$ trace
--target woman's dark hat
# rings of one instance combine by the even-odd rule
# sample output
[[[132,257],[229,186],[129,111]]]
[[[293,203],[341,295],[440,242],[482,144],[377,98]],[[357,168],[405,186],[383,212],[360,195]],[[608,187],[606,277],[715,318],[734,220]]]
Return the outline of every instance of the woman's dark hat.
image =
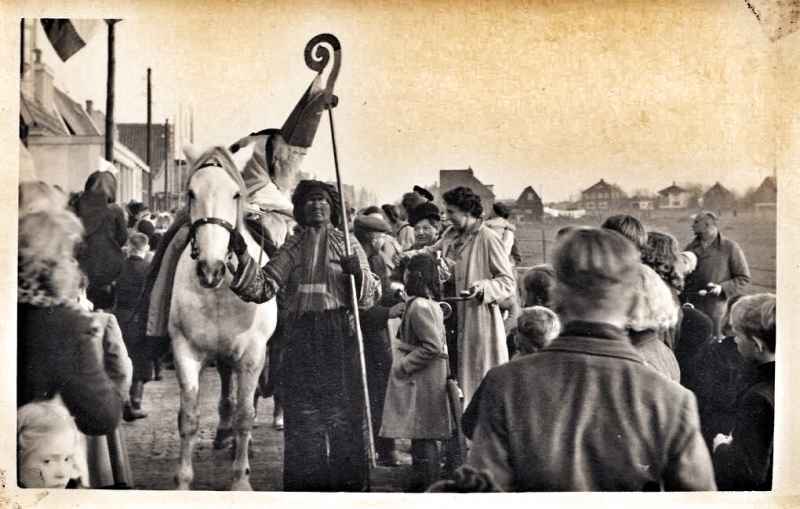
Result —
[[[434,197],[431,192],[420,186],[416,185],[413,187],[413,191],[429,201],[433,202],[434,201]]]
[[[432,202],[425,202],[413,208],[409,213],[409,224],[415,226],[420,221],[426,219],[440,221],[441,219],[441,213],[438,207]]]

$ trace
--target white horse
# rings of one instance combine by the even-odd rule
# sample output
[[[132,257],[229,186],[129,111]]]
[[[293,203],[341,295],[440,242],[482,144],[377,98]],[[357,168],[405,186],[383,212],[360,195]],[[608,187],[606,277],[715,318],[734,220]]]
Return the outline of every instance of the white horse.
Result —
[[[177,489],[190,489],[194,476],[192,457],[197,438],[199,422],[197,408],[200,372],[206,359],[214,356],[221,378],[221,392],[217,438],[233,432],[235,449],[231,490],[251,490],[248,452],[255,413],[253,402],[259,376],[264,366],[267,342],[275,330],[277,319],[277,307],[274,299],[262,304],[244,302],[228,288],[232,277],[225,264],[235,258],[229,250],[230,234],[235,228],[243,235],[251,257],[265,264],[268,258],[244,227],[243,215],[244,185],[239,173],[252,153],[252,145],[231,154],[228,150],[218,147],[201,154],[191,146],[184,150],[192,170],[187,186],[191,227],[191,242],[183,252],[177,265],[168,326],[181,393],[179,428],[181,443],[180,462],[176,476]],[[231,396],[232,373],[238,378],[235,402]]]

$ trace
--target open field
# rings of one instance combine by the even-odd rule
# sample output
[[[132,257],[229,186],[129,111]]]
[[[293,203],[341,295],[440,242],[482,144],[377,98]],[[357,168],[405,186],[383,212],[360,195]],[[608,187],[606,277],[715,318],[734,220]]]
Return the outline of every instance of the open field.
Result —
[[[776,283],[776,217],[772,215],[757,215],[753,213],[738,213],[735,217],[729,211],[721,217],[720,228],[723,235],[737,242],[743,250],[751,270],[752,278],[751,292],[775,291]],[[565,226],[574,225],[599,226],[606,216],[600,217],[585,217],[577,220],[559,219],[548,220],[542,223],[524,223],[517,226],[518,245],[523,256],[523,266],[529,266],[549,261],[555,244],[556,231]],[[693,239],[689,215],[697,211],[668,212],[662,211],[643,212],[639,217],[647,229],[669,233],[676,237],[682,249]]]

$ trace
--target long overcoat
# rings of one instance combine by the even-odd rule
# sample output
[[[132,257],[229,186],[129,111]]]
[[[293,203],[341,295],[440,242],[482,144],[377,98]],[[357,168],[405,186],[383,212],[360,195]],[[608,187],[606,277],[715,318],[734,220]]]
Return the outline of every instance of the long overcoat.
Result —
[[[383,411],[383,420],[380,435],[388,438],[447,439],[452,435],[453,427],[446,390],[447,370],[447,349],[442,310],[434,301],[424,298],[415,298],[409,303],[402,322],[399,337],[394,343],[394,355],[393,368],[389,379]]]
[[[458,379],[464,395],[464,404],[468,403],[485,375],[490,369],[509,361],[504,323],[497,303],[511,296],[515,290],[515,281],[511,265],[500,238],[497,234],[479,221],[466,234],[466,240],[459,246],[458,235],[452,228],[445,232],[439,242],[425,249],[433,251],[441,250],[445,258],[454,261],[453,274],[457,294],[476,286],[483,294],[482,300],[471,300],[457,303],[458,329]]]

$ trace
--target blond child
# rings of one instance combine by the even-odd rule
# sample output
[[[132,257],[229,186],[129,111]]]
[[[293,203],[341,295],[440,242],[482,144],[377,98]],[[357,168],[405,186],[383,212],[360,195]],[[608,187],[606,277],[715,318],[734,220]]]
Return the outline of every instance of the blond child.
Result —
[[[82,478],[86,477],[85,454],[85,444],[72,417],[58,396],[52,400],[31,402],[19,408],[17,414],[17,449],[18,477],[20,487],[58,489],[69,487],[80,487]]]

